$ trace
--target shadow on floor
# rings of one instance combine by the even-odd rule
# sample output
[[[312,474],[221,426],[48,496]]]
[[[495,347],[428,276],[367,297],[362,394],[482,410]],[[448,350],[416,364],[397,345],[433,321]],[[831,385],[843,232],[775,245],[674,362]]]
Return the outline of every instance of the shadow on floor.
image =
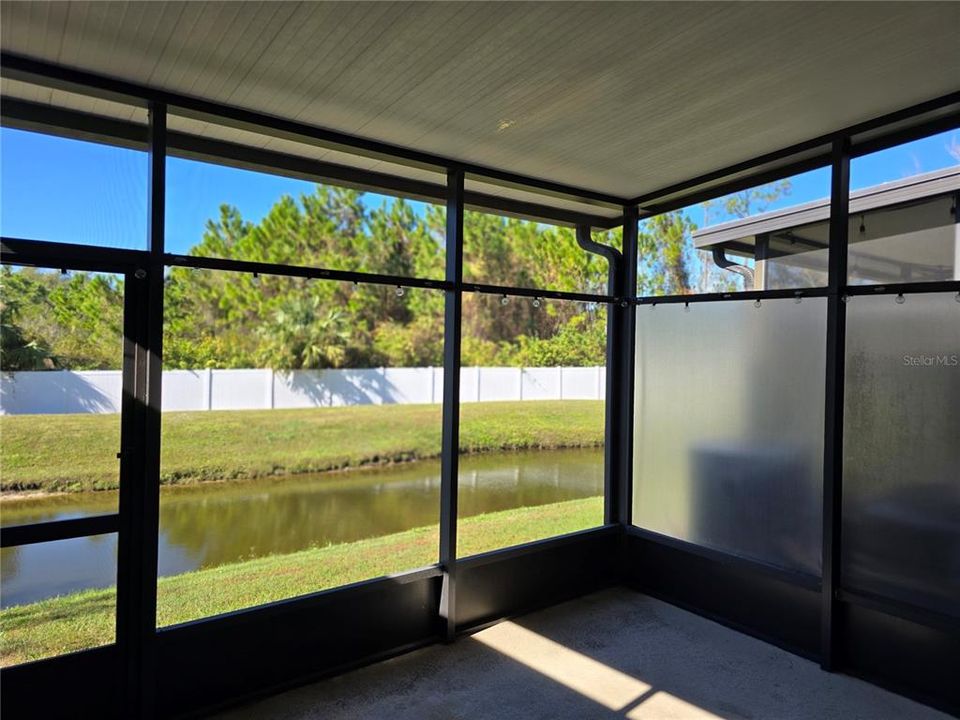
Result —
[[[413,720],[494,718],[499,719],[626,718],[630,720],[705,720],[713,718],[760,720],[828,719],[847,720],[945,720],[948,716],[858,680],[823,672],[816,664],[705,619],[630,590],[617,587],[500,624],[446,646],[436,645],[335,678],[312,684],[218,716],[225,719],[352,720],[359,718]]]

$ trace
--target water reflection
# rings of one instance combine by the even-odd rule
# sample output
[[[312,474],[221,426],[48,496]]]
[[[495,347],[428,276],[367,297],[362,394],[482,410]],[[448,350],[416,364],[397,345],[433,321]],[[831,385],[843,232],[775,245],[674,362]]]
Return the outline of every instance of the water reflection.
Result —
[[[253,481],[164,488],[161,497],[159,574],[170,575],[245,559],[380,536],[437,523],[439,512],[439,462],[431,461],[366,471],[275,478]],[[463,516],[601,495],[604,477],[602,449],[509,453],[461,457],[459,511]],[[3,549],[0,553],[2,568],[2,606],[6,607],[91,587],[107,587],[115,583],[116,534]],[[4,525],[55,520],[110,512],[116,501],[114,492],[52,497],[11,506],[4,510]]]

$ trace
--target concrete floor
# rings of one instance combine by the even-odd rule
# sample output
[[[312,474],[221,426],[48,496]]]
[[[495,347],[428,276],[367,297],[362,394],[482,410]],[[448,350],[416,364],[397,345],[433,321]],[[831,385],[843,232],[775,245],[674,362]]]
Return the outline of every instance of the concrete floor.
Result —
[[[948,716],[853,678],[826,673],[811,662],[697,616],[623,588],[604,591],[497,625],[447,646],[436,645],[353,672],[294,690],[218,716],[225,719],[329,720],[366,718],[395,720],[498,719],[625,718],[651,720],[702,720],[710,718],[776,720],[807,718],[847,720],[946,720]]]

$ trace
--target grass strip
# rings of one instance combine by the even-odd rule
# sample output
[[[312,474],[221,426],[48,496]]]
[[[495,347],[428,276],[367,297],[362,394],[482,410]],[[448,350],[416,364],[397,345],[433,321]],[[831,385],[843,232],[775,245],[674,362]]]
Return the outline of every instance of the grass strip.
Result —
[[[159,579],[158,584],[158,623],[163,626],[194,620],[433,564],[438,558],[438,527],[432,526],[364,540],[238,562]],[[114,642],[115,594],[114,589],[90,590],[0,610],[0,666],[7,666]],[[602,523],[603,503],[601,496],[584,499],[497,512],[464,518],[459,521],[458,543],[462,557],[597,526]]]
[[[437,457],[440,453],[441,413],[440,405],[390,405],[280,410],[173,412],[163,413],[161,482],[168,485],[316,472]],[[119,414],[73,414],[0,416],[2,443],[0,488],[6,494],[26,492],[75,492],[118,488]],[[600,446],[603,442],[603,401],[527,401],[464,404],[461,411],[460,448],[465,453],[528,449],[551,449]]]

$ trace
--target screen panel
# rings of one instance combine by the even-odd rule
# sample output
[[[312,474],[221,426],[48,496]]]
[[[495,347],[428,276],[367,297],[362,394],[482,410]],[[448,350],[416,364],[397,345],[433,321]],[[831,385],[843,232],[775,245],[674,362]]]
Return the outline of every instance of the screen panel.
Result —
[[[1,273],[3,298],[0,307],[3,325],[0,341],[0,428],[3,440],[0,450],[0,498],[3,502],[2,526],[10,526],[117,512],[122,393],[124,282],[123,275],[3,266]]]
[[[603,525],[603,508],[606,306],[589,303],[469,293],[463,297],[463,318],[458,515],[458,556],[463,557]]]
[[[147,153],[142,150],[6,127],[0,129],[0,186],[0,235],[14,238],[130,249],[147,249]]]
[[[170,126],[215,139],[227,139],[229,147],[239,148],[239,158],[171,149],[166,176],[166,251],[175,254],[315,267],[440,280],[444,277],[445,206],[354,186],[346,186],[282,168],[245,162],[244,157],[261,149],[277,149],[298,159],[324,158],[333,151],[209,123],[201,123],[171,113]]]
[[[638,295],[648,296],[824,287],[827,283],[827,265],[830,207],[829,202],[831,169],[823,167],[642,219],[638,229]]]
[[[554,225],[467,209],[464,216],[463,278],[465,282],[515,287],[546,289],[567,292],[606,294],[609,264],[606,259],[579,247],[574,228]],[[622,240],[620,231],[593,232],[592,240],[619,249]]]
[[[849,284],[874,284],[960,280],[960,218],[956,212],[960,195],[960,129],[955,129],[851,159],[850,167],[848,278]]]
[[[113,643],[115,638],[115,614],[117,563],[117,537],[115,533],[4,548],[0,552],[3,585],[0,606],[0,666],[12,665]]]
[[[166,284],[158,585],[158,625],[167,626],[430,565],[438,561],[439,497],[444,293],[439,291],[172,267]]]

